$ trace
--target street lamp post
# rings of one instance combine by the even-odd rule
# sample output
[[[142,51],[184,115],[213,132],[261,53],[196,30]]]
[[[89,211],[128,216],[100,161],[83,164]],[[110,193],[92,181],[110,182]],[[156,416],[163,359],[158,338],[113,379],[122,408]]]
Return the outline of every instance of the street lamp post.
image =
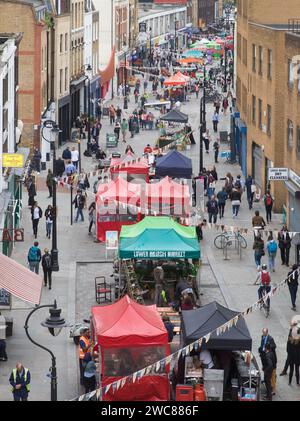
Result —
[[[224,67],[225,65],[224,78],[225,78],[223,90],[224,93],[227,93],[227,49],[226,44],[225,42],[224,49]]]
[[[175,58],[176,56],[178,47],[177,38],[177,33],[178,25],[179,21],[177,20],[175,20]]]
[[[124,55],[125,55],[124,66],[124,100],[123,108],[126,109],[128,109],[128,105],[127,90],[127,50],[125,50]]]
[[[203,95],[200,100],[200,153],[199,168],[199,172],[202,173],[203,171],[203,148],[204,134],[206,131],[206,66],[204,63],[203,74]]]
[[[63,327],[67,327],[68,325],[65,321],[60,315],[61,314],[61,310],[57,308],[57,304],[55,299],[54,304],[42,305],[34,308],[28,315],[26,319],[24,328],[28,338],[33,344],[46,351],[51,355],[51,360],[52,362],[50,370],[51,384],[51,401],[57,401],[57,380],[56,359],[52,351],[33,340],[29,333],[29,327],[28,322],[33,313],[42,308],[49,308],[50,317],[47,318],[41,325],[48,328],[50,333],[54,336],[58,335]]]
[[[149,31],[149,37],[150,35],[149,44],[150,50],[149,53],[151,63],[152,61],[152,29],[150,26]]]
[[[52,170],[53,174],[52,185],[53,190],[52,195],[53,220],[52,227],[52,247],[51,251],[52,267],[52,271],[59,271],[58,255],[57,242],[57,216],[56,193],[56,178],[55,180],[56,170],[55,166],[56,164],[56,140],[58,136],[61,131],[56,123],[52,120],[47,120],[43,123],[42,134],[43,139],[50,143],[51,147],[53,151],[53,165]],[[50,129],[51,137],[50,141],[43,136],[43,130],[46,128]]]
[[[90,88],[90,81],[92,77],[92,68],[90,64],[84,64],[83,67],[84,68],[86,73],[85,80],[88,80],[88,108],[88,115],[87,122],[88,136],[87,149],[88,153],[90,151],[91,141],[91,129],[90,125],[91,113],[91,107]]]

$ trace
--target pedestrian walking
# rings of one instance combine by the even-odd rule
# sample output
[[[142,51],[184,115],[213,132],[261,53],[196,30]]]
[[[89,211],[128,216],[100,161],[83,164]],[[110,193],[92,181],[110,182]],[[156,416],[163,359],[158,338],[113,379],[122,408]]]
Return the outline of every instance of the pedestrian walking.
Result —
[[[209,216],[209,223],[215,223],[217,222],[218,210],[218,202],[213,194],[206,204],[207,212]]]
[[[211,139],[208,128],[205,133],[203,135],[203,140],[205,145],[205,149],[207,154],[209,153],[209,146]]]
[[[42,256],[42,260],[41,262],[43,270],[44,276],[44,285],[46,288],[48,283],[49,285],[49,290],[51,290],[52,282],[52,259],[48,249],[46,247],[44,250],[44,255]]]
[[[213,172],[209,172],[209,173],[207,181],[207,194],[210,199],[213,194],[214,196],[216,185],[216,181],[212,173]]]
[[[218,100],[217,99],[214,103],[215,111],[218,115],[219,114],[220,106],[220,101]]]
[[[248,175],[247,179],[245,181],[245,186],[247,195],[247,199],[250,211],[252,208],[253,204],[253,200],[254,192],[252,192],[252,188],[253,180],[251,175]]]
[[[54,211],[52,206],[50,205],[49,204],[46,210],[44,215],[46,220],[46,235],[50,240],[52,228],[54,216]]]
[[[79,151],[74,147],[73,146],[71,153],[71,160],[76,169],[77,171],[78,169],[79,153]]]
[[[289,265],[289,257],[291,245],[291,238],[289,234],[289,232],[286,226],[283,226],[282,230],[278,233],[278,239],[279,247],[281,254],[282,265],[290,266]]]
[[[29,249],[27,258],[29,266],[30,271],[34,272],[37,274],[39,274],[39,266],[41,259],[41,251],[39,247],[39,243],[36,241],[33,246]]]
[[[89,223],[89,229],[88,231],[90,236],[93,224],[95,224],[96,218],[96,203],[94,202],[92,202],[89,207],[88,209]]]
[[[117,141],[119,141],[120,132],[121,126],[119,121],[117,120],[114,127],[114,132],[117,138]]]
[[[128,124],[125,118],[123,118],[121,125],[122,139],[125,144],[126,142],[126,135],[128,128]]]
[[[263,369],[264,373],[264,380],[266,388],[266,396],[264,400],[272,401],[272,378],[273,372],[276,367],[275,368],[274,356],[273,352],[271,350],[270,344],[266,344],[265,349],[264,365]]]
[[[224,217],[224,213],[226,202],[228,198],[228,193],[227,195],[226,190],[224,186],[217,194],[218,203],[219,217],[220,219]]]
[[[113,105],[110,105],[109,110],[110,125],[114,124],[115,122],[116,111]]]
[[[295,370],[296,381],[297,385],[300,385],[299,380],[299,376],[300,354],[300,337],[298,333],[298,327],[296,326],[292,328],[292,334],[289,336],[287,344],[287,350],[289,365],[289,385],[291,385],[293,376]],[[294,335],[296,337],[293,337],[293,332],[295,332]]]
[[[9,380],[10,383],[12,387],[12,390],[14,401],[27,401],[28,399],[28,395],[30,391],[30,382],[31,380],[30,371],[26,368],[20,363],[16,363],[16,368],[12,370]]]
[[[36,201],[31,209],[31,216],[32,222],[33,234],[37,239],[38,227],[39,221],[43,214],[42,209],[38,206],[38,202],[37,203]]]
[[[261,360],[262,366],[264,373],[264,380],[266,384],[267,392],[267,398],[272,400],[272,376],[274,376],[274,369],[276,370],[277,361],[276,350],[276,346],[275,342],[273,338],[269,333],[267,328],[263,328],[262,333],[261,342],[260,346],[258,350]],[[271,354],[267,355],[271,350]],[[271,364],[269,363],[271,358]],[[273,382],[274,384],[274,377]]]
[[[53,197],[52,196],[53,186],[53,178],[54,176],[51,170],[52,169],[48,169],[48,175],[47,173],[46,183],[49,193],[48,199],[49,198]]]
[[[120,107],[118,106],[116,110],[116,116],[118,121],[120,122],[121,120],[122,115],[122,111]]]
[[[36,189],[35,184],[32,178],[33,177],[29,177],[28,181],[27,182],[28,200],[28,206],[31,207],[34,205],[35,201],[34,199],[37,193],[36,194]]]
[[[77,211],[75,219],[75,222],[78,222],[79,215],[81,217],[81,221],[84,221],[83,208],[84,210],[85,202],[85,196],[83,195],[81,190],[78,190],[74,200],[73,201],[74,206],[75,204],[75,208]]]
[[[71,161],[70,159],[68,162],[67,160],[67,164],[65,168],[66,174],[69,177],[73,175],[76,171],[76,167],[74,165]]]
[[[61,157],[60,157],[56,160],[55,165],[55,173],[54,175],[58,177],[62,177],[65,170],[65,164]]]
[[[255,211],[255,215],[252,219],[252,224],[253,228],[259,230],[263,230],[265,228],[266,224],[264,219],[260,214],[258,210]]]
[[[200,89],[198,84],[195,84],[195,92],[197,100],[199,96],[199,91]]]
[[[224,115],[227,115],[227,111],[229,104],[228,99],[225,97],[223,100],[222,104]]]
[[[168,342],[171,343],[173,339],[174,335],[174,326],[171,322],[169,316],[165,313],[163,313],[162,316],[162,320],[166,329],[166,330],[168,334]]]
[[[290,294],[292,304],[292,308],[290,308],[294,311],[296,311],[296,302],[298,287],[298,276],[299,278],[298,270],[298,266],[299,265],[295,264],[292,266],[292,270],[288,273],[288,282],[287,282]]]
[[[67,162],[71,161],[72,155],[70,150],[69,147],[65,147],[67,148],[63,151],[62,156],[63,160],[64,158],[65,164],[66,166]]]
[[[264,242],[262,238],[260,233],[259,232],[257,236],[255,236],[253,247],[254,253],[254,257],[256,265],[258,269],[261,265],[261,258],[265,255],[264,246]]]
[[[139,92],[137,88],[135,88],[134,93],[135,100],[135,104],[138,104],[139,96]]]
[[[231,174],[232,173],[227,173],[225,179],[225,187],[226,193],[230,196],[232,192],[233,188],[233,178]]]
[[[232,208],[233,218],[236,218],[238,215],[241,203],[241,193],[234,187],[231,192],[230,197],[232,204]]]
[[[218,159],[219,153],[220,145],[218,140],[216,140],[213,145],[214,151],[214,155],[215,163],[218,163]]]
[[[278,247],[276,242],[274,238],[272,233],[271,232],[267,240],[267,249],[269,261],[268,260],[269,266],[269,270],[275,272],[275,260],[277,252]]]
[[[38,173],[40,173],[41,170],[40,165],[41,160],[42,156],[40,151],[38,147],[35,147],[34,150],[32,161],[33,166],[34,170]]]
[[[297,322],[293,323],[293,319],[292,318],[291,325],[288,336],[286,347],[287,356],[284,367],[282,371],[282,372],[278,375],[283,376],[287,375],[287,371],[289,367],[290,364],[288,350],[288,343],[289,339],[292,335],[292,328],[295,326],[297,326]]]
[[[267,223],[271,222],[272,218],[272,211],[274,200],[269,190],[267,190],[267,191],[263,198],[264,203],[266,211],[266,215]]]
[[[220,120],[219,114],[216,112],[214,112],[212,119],[213,125],[213,129],[216,134],[218,131],[218,124]]]
[[[8,357],[6,351],[6,340],[2,338],[1,340],[0,338],[0,361],[7,361],[8,359]]]

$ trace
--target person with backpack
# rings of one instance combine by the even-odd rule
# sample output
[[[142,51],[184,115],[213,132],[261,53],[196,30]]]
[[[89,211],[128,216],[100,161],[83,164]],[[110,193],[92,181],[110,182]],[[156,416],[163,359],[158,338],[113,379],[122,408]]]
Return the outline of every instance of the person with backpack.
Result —
[[[50,205],[49,204],[46,210],[44,215],[46,220],[46,235],[50,240],[52,227],[53,223],[54,215],[53,207]]]
[[[240,175],[238,175],[237,178],[234,183],[234,187],[242,194],[244,188],[244,184],[242,180]]]
[[[31,209],[31,215],[33,231],[33,235],[37,238],[38,229],[39,219],[42,218],[43,214],[42,209],[38,206],[38,202],[35,202]]]
[[[208,177],[207,182],[207,186],[208,186],[207,190],[207,194],[209,198],[210,199],[215,192],[216,185],[216,181],[214,177],[210,171]]]
[[[273,197],[271,195],[269,190],[268,189],[263,199],[264,201],[266,211],[266,215],[267,223],[271,222],[272,218],[272,209],[274,201]]]
[[[264,242],[262,238],[260,232],[255,238],[253,246],[254,253],[254,257],[257,268],[259,268],[261,264],[261,257],[265,255],[264,246]]]
[[[271,278],[270,273],[267,269],[267,265],[263,263],[261,270],[258,274],[257,278],[254,284],[255,286],[259,282],[258,296],[260,301],[263,297],[263,296],[271,291]]]
[[[277,252],[278,247],[276,242],[271,232],[270,234],[267,241],[267,247],[269,262],[269,270],[275,272],[275,260]]]
[[[85,198],[81,190],[78,190],[74,200],[73,201],[74,206],[75,204],[75,209],[77,209],[77,213],[75,218],[75,222],[78,222],[79,214],[81,217],[81,221],[83,222],[84,220],[83,209],[85,205]]]
[[[237,217],[238,215],[241,203],[241,195],[240,191],[236,188],[234,187],[230,195],[230,198],[232,202],[232,208],[233,218]]]
[[[220,145],[218,141],[219,140],[216,140],[213,145],[214,151],[214,155],[215,163],[218,163],[218,159],[219,153]]]
[[[44,276],[44,286],[48,287],[47,286],[47,283],[49,283],[49,290],[51,290],[52,280],[52,259],[48,249],[46,247],[44,250],[44,254],[42,257],[42,265]]]
[[[228,195],[227,195],[225,187],[223,187],[222,190],[217,193],[218,204],[219,212],[219,217],[220,219],[224,217],[224,211],[227,198],[228,200]]]
[[[209,223],[212,223],[212,219],[213,219],[213,223],[215,223],[217,222],[218,210],[218,202],[213,194],[210,199],[208,201],[206,205],[207,210],[209,217]]]
[[[41,259],[41,251],[39,247],[38,248],[39,243],[36,241],[35,241],[33,246],[29,249],[27,258],[29,266],[30,271],[34,272],[37,274],[39,274],[39,266]]]

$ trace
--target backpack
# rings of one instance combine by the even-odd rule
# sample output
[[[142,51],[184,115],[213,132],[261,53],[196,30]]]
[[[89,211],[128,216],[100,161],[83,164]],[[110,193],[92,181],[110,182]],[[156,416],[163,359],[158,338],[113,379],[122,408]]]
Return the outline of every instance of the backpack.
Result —
[[[47,269],[51,269],[52,265],[52,260],[50,254],[46,254],[44,257],[44,262],[45,266]]]
[[[38,249],[34,246],[29,249],[28,257],[28,261],[33,262],[39,261],[38,254]]]
[[[269,253],[276,253],[277,251],[277,243],[275,241],[271,241],[268,246],[268,249]]]
[[[261,282],[263,286],[268,286],[270,285],[270,281],[271,281],[269,272],[262,272],[261,275]]]
[[[241,189],[241,182],[238,178],[235,182],[234,187],[238,189]]]
[[[267,196],[266,199],[266,203],[265,201],[266,206],[271,206],[273,201],[272,202],[272,197],[271,196]]]
[[[83,208],[85,201],[83,195],[79,195],[78,200],[78,206],[82,206]]]

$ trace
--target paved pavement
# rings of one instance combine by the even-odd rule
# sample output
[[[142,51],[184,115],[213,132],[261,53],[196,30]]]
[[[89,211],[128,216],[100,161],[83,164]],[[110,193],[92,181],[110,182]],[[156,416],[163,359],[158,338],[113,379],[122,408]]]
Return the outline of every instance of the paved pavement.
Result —
[[[91,305],[95,304],[94,297],[94,276],[104,273],[109,276],[110,268],[109,264],[97,263],[105,258],[105,249],[103,244],[94,242],[93,236],[88,236],[87,221],[70,226],[70,192],[59,186],[58,193],[58,240],[60,271],[54,274],[52,291],[43,288],[41,304],[52,303],[56,298],[64,316],[70,323],[87,317]],[[256,275],[252,246],[253,235],[250,231],[247,235],[248,247],[241,260],[233,251],[228,254],[230,260],[224,262],[222,252],[214,248],[213,241],[216,231],[207,229],[204,233],[204,239],[201,244],[203,260],[200,276],[201,280],[201,303],[205,304],[215,300],[236,310],[242,310],[257,300],[257,287],[252,286]],[[11,400],[11,395],[8,382],[9,373],[17,361],[21,361],[32,371],[32,390],[30,394],[31,400],[49,400],[50,392],[50,381],[47,375],[50,364],[50,356],[29,342],[23,328],[25,318],[30,310],[30,306],[14,298],[12,310],[10,314],[14,319],[14,332],[12,337],[7,340],[9,362],[0,362],[0,400]],[[46,317],[47,311],[40,310],[31,318],[30,329],[33,337],[52,350],[57,357],[58,375],[58,400],[70,399],[83,392],[78,386],[76,348],[68,337],[68,328],[54,339],[39,323]],[[290,317],[295,314],[290,310],[290,303],[288,291],[284,289],[272,299],[270,317],[266,320],[259,311],[247,317],[247,323],[253,338],[253,352],[257,350],[262,327],[268,327],[277,344],[278,350],[278,372],[285,362],[285,349]],[[192,98],[181,109],[189,115],[197,143],[185,154],[193,159],[194,174],[198,173],[199,163],[199,100]],[[24,244],[17,244],[12,257],[26,266],[27,252],[33,241],[29,209],[25,207],[26,194],[24,194],[24,208],[22,225],[26,232]],[[233,222],[228,204],[225,213],[224,224],[250,227],[250,222],[256,208],[263,211],[261,203],[255,204],[253,211],[249,211],[243,198],[240,215]],[[153,145],[159,135],[157,130],[145,130],[129,141],[137,155],[141,154],[146,143]],[[277,400],[299,400],[299,392],[295,385],[288,387],[286,377],[278,377],[278,385]],[[43,210],[49,202],[45,185],[45,171],[39,177],[38,201]],[[229,171],[235,176],[241,172],[238,165],[229,165],[222,162],[216,165],[219,176],[224,176]],[[44,223],[40,223],[38,239],[41,247],[51,248],[51,242],[46,238]],[[113,131],[106,116],[102,121],[103,125],[99,142],[104,146],[105,134]],[[279,261],[272,281],[276,283],[285,277],[288,268],[279,266]],[[208,168],[213,165],[213,151],[204,155],[204,166]],[[82,167],[87,171],[93,168],[94,164],[82,154]],[[229,130],[229,116],[221,118],[219,130]],[[209,105],[207,111],[208,126],[213,137],[211,118],[213,106]],[[279,228],[281,217],[276,215],[270,228]],[[132,97],[125,115],[132,113],[134,105]],[[120,144],[119,151],[124,152],[126,145]],[[222,187],[222,182],[218,182],[217,188]],[[114,105],[123,102],[116,99]],[[86,147],[83,140],[82,153]],[[221,150],[228,149],[223,144]]]

